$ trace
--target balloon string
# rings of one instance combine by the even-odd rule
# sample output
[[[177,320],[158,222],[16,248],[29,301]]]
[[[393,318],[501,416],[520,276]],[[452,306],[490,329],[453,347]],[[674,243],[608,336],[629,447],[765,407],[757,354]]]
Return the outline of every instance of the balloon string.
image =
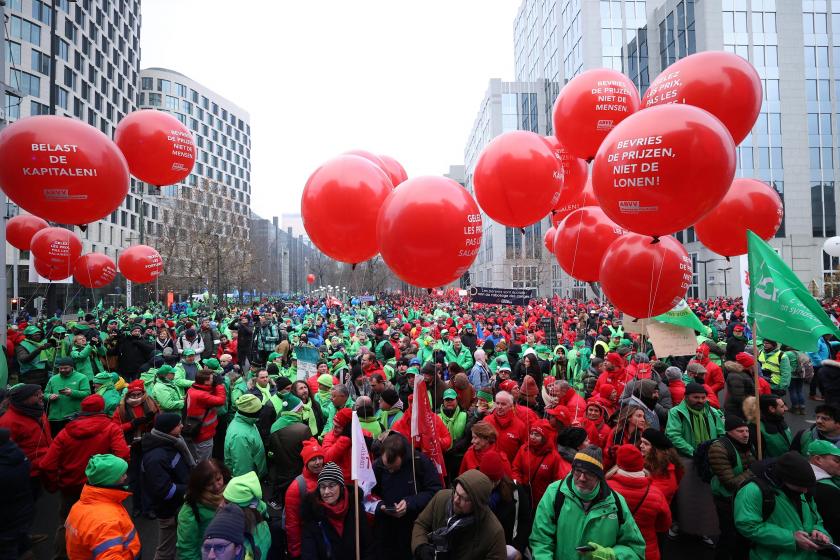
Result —
[[[580,213],[578,227],[576,237],[575,247],[573,255],[572,272],[573,274],[576,270],[576,259],[579,246],[583,216],[583,212]]]

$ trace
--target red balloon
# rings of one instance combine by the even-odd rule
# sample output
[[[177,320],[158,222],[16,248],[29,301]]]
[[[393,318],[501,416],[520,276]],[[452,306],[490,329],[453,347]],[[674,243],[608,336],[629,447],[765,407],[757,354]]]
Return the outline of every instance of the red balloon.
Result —
[[[544,237],[544,245],[548,251],[553,252],[556,233],[557,232],[556,228],[553,226],[546,230]]]
[[[380,154],[378,157],[380,158],[384,165],[384,170],[389,176],[394,188],[409,178],[408,177],[406,172],[402,165],[396,160],[389,156]]]
[[[570,154],[566,149],[562,147],[554,136],[544,137],[544,139],[551,148],[560,165],[560,172],[562,179],[562,184],[560,192],[560,199],[569,198],[579,195],[584,189],[588,179],[589,171],[587,162]]]
[[[537,134],[526,131],[511,131],[497,136],[485,147],[476,164],[473,179],[476,199],[483,210],[492,220],[509,227],[523,228],[535,223],[547,215],[557,202],[562,181],[560,174],[560,165],[549,145]]]
[[[409,179],[391,193],[380,210],[377,223],[377,240],[382,258],[394,274],[404,281],[417,287],[430,288],[443,286],[457,279],[467,271],[475,259],[479,249],[482,235],[482,220],[478,206],[468,191],[456,182],[448,178],[431,176],[422,176]]]
[[[625,232],[605,215],[600,207],[583,207],[572,212],[558,225],[552,249],[561,268],[575,279],[587,282],[595,282],[599,280],[601,262],[609,246]]]
[[[90,288],[101,288],[113,282],[117,275],[116,265],[112,259],[106,255],[99,253],[90,253],[82,256],[77,260],[73,268],[73,274],[75,281],[84,286]]]
[[[46,220],[67,224],[87,224],[107,216],[123,202],[129,190],[129,175],[125,159],[115,144],[99,130],[81,121],[61,116],[48,115],[25,118],[6,127],[0,134],[0,185],[12,201],[27,211]]]
[[[6,227],[6,240],[13,246],[21,250],[29,250],[32,238],[37,232],[50,226],[46,221],[36,216],[28,214],[21,214],[8,220]]]
[[[312,284],[315,282],[316,278],[314,274],[311,273],[307,275],[306,279],[307,283],[311,285]]]
[[[30,250],[35,259],[41,262],[42,268],[57,267],[62,271],[67,271],[66,275],[60,278],[65,278],[69,276],[76,261],[81,255],[82,249],[82,243],[79,237],[72,231],[57,227],[48,227],[37,232],[31,239]],[[43,274],[41,276],[50,277]]]
[[[751,230],[763,239],[768,240],[774,236],[781,225],[784,213],[783,204],[777,192],[767,184],[754,179],[735,179],[722,201],[695,225],[695,230],[700,241],[707,247],[718,254],[728,257],[747,254],[747,230]]]
[[[189,129],[171,114],[159,110],[145,109],[132,112],[122,119],[117,125],[114,136],[115,141],[125,156],[131,173],[140,180],[156,186],[170,185],[181,181],[189,175],[194,167],[196,154],[194,139]]]
[[[598,202],[595,196],[591,183],[591,179],[587,179],[583,189],[576,194],[561,188],[561,196],[550,217],[552,224],[556,227],[572,212],[583,207],[598,206]]]
[[[382,157],[365,150],[350,150],[340,155],[354,155],[366,159],[384,172],[390,181],[393,181],[386,162],[382,158]],[[392,186],[396,186],[393,182],[392,182]]]
[[[380,207],[393,188],[387,174],[367,159],[353,155],[342,155],[327,161],[314,171],[307,181],[302,194],[301,210],[304,226],[311,240],[324,254],[336,260],[354,264],[370,259],[379,251],[376,241],[376,220]]]
[[[129,280],[135,283],[140,284],[151,282],[161,274],[163,270],[163,262],[159,253],[152,247],[145,245],[136,245],[128,248],[121,252],[118,259],[119,271]]]
[[[626,229],[642,234],[657,236],[673,233],[693,225],[720,202],[731,184],[736,168],[735,148],[730,135],[722,123],[706,111],[689,105],[671,104],[644,110],[632,115],[613,130],[605,140],[595,159],[592,172],[592,182],[599,204],[612,220]]]
[[[642,107],[649,107],[673,103],[683,103],[705,109],[723,122],[737,145],[749,134],[759,114],[762,102],[762,88],[759,74],[748,61],[735,54],[721,51],[704,51],[681,59],[665,69],[651,84],[642,99]]]
[[[647,318],[662,314],[673,308],[686,293],[692,279],[692,263],[684,246],[671,236],[664,236],[656,243],[652,243],[649,237],[628,232],[621,236],[612,243],[604,255],[600,269],[599,281],[605,295],[618,309],[637,318]]]
[[[42,261],[34,257],[31,261],[32,265],[37,273],[42,277],[54,281],[63,280],[71,276],[73,268],[72,265],[53,265]]]
[[[562,146],[566,148],[572,155],[590,161],[595,155],[604,139],[611,130],[626,118],[637,111],[640,106],[639,94],[633,82],[622,73],[611,69],[600,68],[589,70],[580,74],[563,86],[555,102],[553,109],[554,134]]]

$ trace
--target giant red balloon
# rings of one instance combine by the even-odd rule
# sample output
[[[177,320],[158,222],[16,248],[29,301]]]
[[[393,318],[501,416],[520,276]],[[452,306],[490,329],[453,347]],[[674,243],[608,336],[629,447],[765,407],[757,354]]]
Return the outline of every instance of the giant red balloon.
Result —
[[[46,221],[36,216],[28,214],[21,214],[8,220],[6,227],[6,240],[13,246],[21,250],[29,250],[32,238],[37,232],[50,226]]]
[[[129,173],[124,157],[115,144],[99,130],[81,121],[61,116],[46,115],[25,118],[6,127],[0,134],[0,186],[12,201],[25,210],[46,220],[66,224],[86,224],[103,218],[118,208],[127,195],[129,187]]]
[[[311,273],[307,275],[306,279],[307,283],[311,285],[312,284],[315,282],[316,278],[314,274]]]
[[[550,217],[552,224],[556,227],[572,212],[580,208],[592,206],[598,206],[598,202],[596,198],[592,187],[591,180],[585,182],[584,188],[576,193],[561,189],[561,196]]]
[[[106,255],[99,253],[90,253],[82,256],[77,260],[73,268],[73,274],[75,281],[84,286],[90,288],[101,288],[111,283],[116,277],[116,265],[112,259]]]
[[[731,184],[736,168],[735,148],[730,135],[720,121],[704,110],[689,105],[671,104],[651,108],[636,113],[617,126],[604,141],[595,159],[592,171],[592,182],[599,205],[614,222],[628,230],[654,236],[670,234],[693,225],[719,203]]]
[[[572,212],[558,225],[552,249],[561,268],[573,278],[587,282],[595,282],[599,280],[601,262],[605,253],[612,243],[624,233],[599,207],[583,207]]]
[[[55,265],[47,263],[33,257],[30,261],[31,265],[40,276],[53,281],[63,280],[71,276],[73,268],[71,265]]]
[[[584,160],[576,157],[572,155],[564,148],[560,144],[554,136],[544,137],[544,139],[551,148],[560,165],[560,175],[562,179],[562,185],[560,191],[560,198],[557,204],[560,205],[562,200],[567,200],[580,195],[585,187],[589,174],[588,163]]]
[[[548,251],[553,252],[554,248],[554,244],[556,233],[556,228],[553,226],[547,229],[544,235],[544,245]]]
[[[342,155],[354,155],[363,158],[367,160],[383,171],[392,183],[392,186],[396,186],[393,182],[393,178],[384,159],[382,157],[365,150],[351,150],[343,153]]]
[[[163,270],[163,262],[159,253],[152,247],[145,245],[136,245],[126,249],[120,254],[118,259],[119,271],[129,280],[135,283],[141,284],[151,282],[161,274]]]
[[[339,261],[355,264],[371,258],[379,251],[376,241],[376,221],[379,210],[389,193],[393,190],[391,182],[385,172],[365,158],[353,155],[342,155],[327,161],[314,171],[307,181],[302,194],[301,210],[304,227],[315,246],[329,257]]]
[[[721,51],[704,51],[681,59],[665,69],[651,84],[642,99],[642,107],[649,107],[673,103],[684,103],[705,109],[723,122],[737,145],[747,136],[754,125],[759,114],[762,102],[762,88],[759,74],[748,61],[735,54]]]
[[[402,165],[396,160],[389,156],[380,154],[378,157],[380,158],[384,165],[384,170],[389,176],[394,188],[409,178],[408,177],[406,172]]]
[[[647,318],[662,314],[673,308],[686,293],[692,278],[692,263],[684,247],[673,236],[664,236],[656,243],[651,243],[651,238],[628,232],[616,239],[605,252],[600,269],[599,281],[605,295],[618,309],[637,318]]]
[[[747,230],[750,230],[763,239],[768,240],[774,236],[781,225],[784,213],[783,204],[777,192],[767,184],[753,179],[736,179],[721,202],[695,225],[695,231],[699,240],[707,247],[718,254],[728,257],[747,254]]]
[[[79,237],[73,231],[56,227],[48,227],[37,232],[31,239],[30,250],[35,259],[41,262],[43,267],[59,267],[62,271],[66,270],[67,274],[61,278],[69,276],[76,261],[81,256],[82,248],[82,243]]]
[[[587,160],[592,160],[603,140],[611,130],[626,118],[637,111],[640,106],[639,94],[633,82],[625,75],[615,70],[601,68],[589,70],[580,74],[567,83],[560,91],[553,108],[553,118],[554,134],[562,146],[575,156]]]
[[[505,226],[521,228],[531,225],[544,218],[557,202],[562,181],[560,174],[560,165],[551,148],[540,135],[526,131],[511,131],[497,136],[484,148],[475,166],[473,180],[476,199],[484,212],[493,220]]]
[[[194,139],[190,130],[175,117],[167,112],[148,109],[131,112],[117,124],[114,136],[115,141],[125,156],[131,173],[140,180],[156,186],[170,185],[181,181],[187,177],[194,167],[196,155]]]
[[[428,288],[443,286],[457,279],[467,271],[478,253],[482,234],[482,220],[478,206],[467,190],[449,178],[429,176],[421,176],[407,180],[390,194],[380,210],[377,226],[377,240],[382,258],[393,273],[404,281],[414,286]]]

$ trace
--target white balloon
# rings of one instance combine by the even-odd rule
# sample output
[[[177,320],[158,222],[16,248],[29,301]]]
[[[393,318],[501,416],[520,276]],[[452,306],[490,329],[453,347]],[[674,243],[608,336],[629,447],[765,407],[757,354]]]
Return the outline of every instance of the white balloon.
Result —
[[[827,239],[824,243],[823,248],[824,252],[834,257],[840,257],[840,236],[836,236]]]

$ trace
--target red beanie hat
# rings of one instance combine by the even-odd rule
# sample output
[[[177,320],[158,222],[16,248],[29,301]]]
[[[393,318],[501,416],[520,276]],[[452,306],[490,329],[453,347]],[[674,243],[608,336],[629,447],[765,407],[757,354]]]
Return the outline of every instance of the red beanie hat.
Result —
[[[601,385],[599,392],[602,399],[609,401],[610,400],[610,396],[615,389],[614,385],[607,383]]]
[[[539,389],[534,378],[530,375],[525,375],[520,389],[523,394],[528,397],[536,397],[539,392]]]
[[[483,455],[478,469],[489,478],[492,482],[496,482],[502,479],[505,474],[506,469],[502,459],[498,451],[494,450],[489,450]]]
[[[606,361],[618,368],[624,367],[624,360],[617,352],[611,352],[606,355]]]
[[[500,390],[507,391],[505,392],[510,392],[514,389],[518,387],[517,386],[516,382],[510,379],[503,381],[499,386]]]
[[[319,456],[323,458],[324,454],[322,447],[321,447],[314,438],[305,442],[301,452],[301,456],[304,462],[304,466],[312,459]]]
[[[556,378],[552,376],[546,376],[543,380],[543,387],[547,388],[554,384],[556,382]]]
[[[572,417],[569,408],[564,405],[559,404],[553,408],[545,409],[545,413],[550,415],[556,418],[563,426],[567,426],[571,425]]]
[[[127,393],[138,392],[145,392],[145,383],[143,379],[138,379],[130,382],[127,386]]]
[[[641,452],[636,446],[629,444],[624,444],[619,446],[616,452],[616,463],[619,468],[627,472],[639,472],[644,470],[644,459]]]
[[[736,362],[745,368],[750,368],[755,364],[755,360],[753,356],[745,352],[741,352],[736,355]]]
[[[553,441],[554,433],[548,420],[540,419],[535,423],[530,426],[530,431],[539,433],[546,441]]]
[[[97,394],[93,394],[86,397],[81,401],[81,412],[90,412],[94,413],[103,412],[105,404],[104,400],[102,396]]]
[[[333,421],[334,425],[346,426],[351,421],[352,417],[352,410],[349,408],[342,408],[336,412]]]

